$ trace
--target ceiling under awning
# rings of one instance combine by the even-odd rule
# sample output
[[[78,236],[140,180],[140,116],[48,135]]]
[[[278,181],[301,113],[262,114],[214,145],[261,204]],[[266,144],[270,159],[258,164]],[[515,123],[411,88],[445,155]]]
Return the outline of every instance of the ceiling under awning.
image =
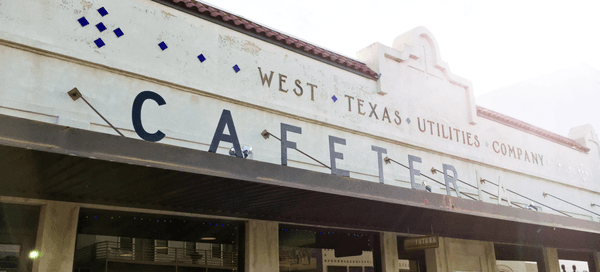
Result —
[[[293,223],[313,224],[415,234],[435,235],[467,239],[546,246],[571,249],[600,249],[600,223],[486,203],[288,167],[151,142],[71,128],[0,115],[0,195],[110,205],[259,219]]]

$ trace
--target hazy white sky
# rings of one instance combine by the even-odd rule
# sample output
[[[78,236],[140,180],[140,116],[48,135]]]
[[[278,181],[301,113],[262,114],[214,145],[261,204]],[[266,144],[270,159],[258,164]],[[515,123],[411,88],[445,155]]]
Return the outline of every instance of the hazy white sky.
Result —
[[[202,0],[205,2],[261,24],[268,26],[309,42],[354,58],[359,50],[375,42],[391,46],[395,37],[417,26],[425,26],[433,33],[440,47],[441,58],[448,63],[452,72],[472,81],[476,96],[538,75],[551,72],[584,62],[600,70],[600,1],[551,1],[507,0],[503,1],[465,0],[448,1],[436,0],[374,0],[366,1],[344,0]]]

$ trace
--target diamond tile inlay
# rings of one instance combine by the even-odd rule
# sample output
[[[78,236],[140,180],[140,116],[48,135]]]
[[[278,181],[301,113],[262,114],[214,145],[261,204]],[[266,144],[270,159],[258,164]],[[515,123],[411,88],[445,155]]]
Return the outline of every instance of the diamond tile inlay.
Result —
[[[113,31],[117,37],[120,37],[124,35],[123,31],[119,28],[118,28]]]
[[[78,19],[78,21],[82,27],[83,27],[89,24],[89,23],[85,17],[80,17],[82,18]]]
[[[103,47],[105,44],[101,38],[99,38],[93,42],[97,45],[98,49],[99,48]]]
[[[162,41],[162,42],[157,45],[163,50],[163,51],[168,48],[168,47],[164,41]]]
[[[98,11],[102,17],[103,17],[108,14],[108,13],[104,7],[100,7],[102,8],[98,9]]]
[[[107,29],[103,23],[101,22],[96,25],[96,26],[99,31],[102,32]]]

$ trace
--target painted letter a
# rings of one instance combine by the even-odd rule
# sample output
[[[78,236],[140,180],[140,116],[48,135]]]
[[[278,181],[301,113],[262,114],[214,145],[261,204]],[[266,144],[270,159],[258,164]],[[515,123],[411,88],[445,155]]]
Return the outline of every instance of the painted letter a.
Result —
[[[209,152],[216,153],[218,146],[221,141],[232,143],[237,157],[243,157],[239,142],[233,121],[230,111],[224,109],[221,116],[211,143],[209,148]],[[229,131],[229,135],[223,133],[226,125]]]

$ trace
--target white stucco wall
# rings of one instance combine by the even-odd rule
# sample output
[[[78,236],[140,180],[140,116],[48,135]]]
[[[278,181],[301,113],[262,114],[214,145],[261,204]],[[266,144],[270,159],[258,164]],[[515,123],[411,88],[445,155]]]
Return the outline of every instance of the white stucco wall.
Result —
[[[132,122],[132,102],[141,91],[150,90],[162,96],[167,104],[159,107],[154,101],[146,101],[142,110],[143,127],[149,132],[162,131],[167,136],[160,142],[207,151],[223,109],[231,111],[240,143],[253,146],[253,160],[277,164],[281,162],[279,141],[272,138],[266,140],[259,134],[265,129],[279,137],[281,123],[302,127],[302,134],[288,133],[288,140],[296,142],[299,149],[329,165],[330,157],[328,136],[346,139],[346,145],[336,144],[335,150],[344,154],[344,160],[337,160],[337,168],[349,170],[351,177],[374,182],[379,182],[377,153],[371,150],[371,145],[388,149],[385,155],[407,165],[407,155],[422,157],[422,163],[415,163],[415,167],[428,176],[432,167],[442,171],[442,164],[454,165],[461,179],[475,185],[475,170],[484,178],[496,182],[499,176],[507,188],[583,218],[596,220],[586,212],[552,199],[543,199],[542,192],[549,192],[585,207],[600,196],[600,163],[597,150],[584,153],[477,116],[470,82],[452,74],[441,58],[433,35],[421,27],[400,36],[391,47],[376,43],[360,52],[360,59],[382,76],[379,81],[373,80],[148,0],[46,1],[25,0],[1,2],[0,8],[0,113],[99,132],[115,134],[82,100],[72,101],[66,93],[76,86],[93,106],[128,137],[137,138]],[[383,165],[385,183],[410,188],[409,171],[396,164]],[[330,171],[296,152],[288,150],[289,166],[324,172]],[[504,155],[495,151],[501,144],[510,145],[538,156],[538,163]],[[436,193],[446,194],[446,188],[417,176],[417,183],[426,181]],[[446,130],[452,126],[453,140],[437,131],[443,125]],[[218,152],[226,155],[231,145],[222,141]],[[496,193],[498,188],[486,182],[482,189]],[[478,191],[460,185],[460,190],[476,196]],[[296,79],[303,88],[302,95],[294,94]],[[118,26],[125,34],[118,39],[112,31]],[[101,33],[94,25],[101,21],[108,27]],[[101,37],[106,45],[98,49],[93,41]],[[83,27],[76,21],[83,16],[91,23]],[[263,78],[273,71],[270,88]],[[103,7],[109,12],[103,18],[96,10]],[[163,40],[169,47],[163,52],[158,45]],[[429,119],[424,133],[418,124]],[[516,198],[510,194],[513,201],[529,204],[527,200]],[[371,105],[376,105],[375,114],[370,117]],[[443,174],[432,175],[443,183]],[[203,63],[198,60],[199,53],[207,58]],[[316,86],[313,98],[309,83]],[[389,119],[383,119],[384,109],[389,113]],[[232,69],[235,64],[242,70],[237,73]],[[495,202],[493,198],[485,196],[484,201]],[[359,98],[363,104],[360,115]]]

